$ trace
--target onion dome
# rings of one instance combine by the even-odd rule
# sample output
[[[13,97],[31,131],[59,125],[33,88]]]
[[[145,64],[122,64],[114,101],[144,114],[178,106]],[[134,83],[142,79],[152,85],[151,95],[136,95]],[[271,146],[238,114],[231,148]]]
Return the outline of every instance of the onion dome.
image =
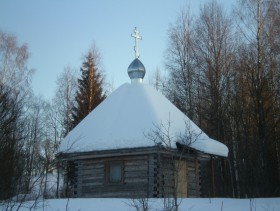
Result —
[[[129,66],[127,72],[128,70],[128,74],[131,80],[131,83],[142,83],[146,72],[145,68],[141,61],[137,58],[135,58]]]

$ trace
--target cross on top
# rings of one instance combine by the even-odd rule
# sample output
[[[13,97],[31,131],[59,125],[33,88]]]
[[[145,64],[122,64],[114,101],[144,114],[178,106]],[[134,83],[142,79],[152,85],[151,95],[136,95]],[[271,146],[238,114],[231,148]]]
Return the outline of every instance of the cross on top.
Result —
[[[140,56],[138,49],[138,39],[142,40],[142,38],[139,34],[139,30],[138,32],[137,27],[135,27],[134,32],[135,33],[131,34],[132,38],[133,36],[135,40],[134,52],[135,50],[135,58],[139,58]]]

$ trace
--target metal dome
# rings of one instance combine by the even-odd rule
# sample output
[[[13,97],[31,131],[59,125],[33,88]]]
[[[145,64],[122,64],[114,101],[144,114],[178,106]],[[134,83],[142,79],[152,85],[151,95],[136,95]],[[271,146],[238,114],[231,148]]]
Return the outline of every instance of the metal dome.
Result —
[[[137,58],[135,58],[129,66],[128,69],[128,74],[130,78],[132,83],[142,83],[144,77],[146,72],[145,69],[145,68],[141,61]]]

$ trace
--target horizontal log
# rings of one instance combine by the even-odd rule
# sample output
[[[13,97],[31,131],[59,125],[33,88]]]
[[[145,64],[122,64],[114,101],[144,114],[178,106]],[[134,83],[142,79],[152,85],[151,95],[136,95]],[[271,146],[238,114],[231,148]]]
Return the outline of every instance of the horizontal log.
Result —
[[[129,166],[134,165],[140,166],[143,165],[148,165],[148,161],[144,159],[138,159],[136,160],[132,159],[132,160],[125,161],[125,165]]]
[[[129,178],[125,178],[124,181],[126,184],[133,183],[148,183],[147,177],[131,177]]]
[[[101,165],[95,165],[81,166],[80,165],[79,170],[98,170],[106,168],[105,167],[105,165],[103,164]]]
[[[195,189],[193,190],[197,190],[198,185],[194,183],[189,183],[188,186],[188,190]]]
[[[94,180],[93,181],[84,183],[78,183],[79,188],[83,188],[89,186],[94,186],[95,187],[100,186],[104,186],[104,181],[102,180],[103,181]]]
[[[131,171],[138,172],[142,172],[140,171],[144,172],[143,171],[147,172],[147,168],[148,170],[147,166],[144,165],[140,166],[126,166],[125,164],[124,168],[125,172],[129,172]]]
[[[143,183],[132,184],[114,185],[110,185],[96,186],[92,185],[82,186],[82,191],[83,193],[98,192],[98,193],[103,192],[117,192],[126,191],[130,192],[137,191],[146,191],[147,189],[147,184],[143,182]]]

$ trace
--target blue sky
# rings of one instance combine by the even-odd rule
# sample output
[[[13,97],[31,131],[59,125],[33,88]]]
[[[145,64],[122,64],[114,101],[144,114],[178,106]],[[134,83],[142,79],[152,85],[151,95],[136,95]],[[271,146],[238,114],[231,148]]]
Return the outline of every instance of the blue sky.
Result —
[[[190,4],[191,12],[198,13],[200,6],[209,0],[143,0],[139,1],[131,0],[85,0],[81,1],[73,0],[0,0],[0,30],[15,35],[21,44],[25,43],[28,45],[31,55],[28,62],[28,68],[36,69],[33,77],[32,84],[35,95],[41,95],[46,99],[51,99],[55,93],[57,77],[67,65],[78,70],[82,63],[82,57],[94,42],[101,53],[103,66],[106,76],[107,82],[113,83],[115,88],[126,82],[130,82],[127,72],[127,68],[134,58],[134,50],[133,52],[134,41],[131,35],[135,26],[137,26],[143,39],[139,43],[140,59],[146,68],[147,74],[143,82],[148,83],[149,76],[158,68],[164,73],[164,59],[163,55],[167,45],[167,31],[171,23],[174,23],[180,10]],[[235,0],[226,0],[226,6],[229,7]]]

